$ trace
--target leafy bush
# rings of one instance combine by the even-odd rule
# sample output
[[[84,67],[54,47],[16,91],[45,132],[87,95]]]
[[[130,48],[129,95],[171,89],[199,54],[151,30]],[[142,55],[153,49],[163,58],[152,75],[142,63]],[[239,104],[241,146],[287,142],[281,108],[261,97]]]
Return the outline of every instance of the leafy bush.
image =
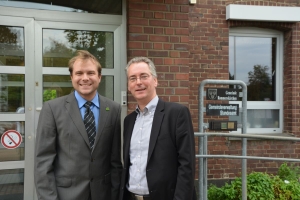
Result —
[[[300,173],[300,171],[299,167],[298,167],[293,164],[292,163],[289,167],[287,164],[288,163],[283,163],[280,167],[278,171],[278,176],[283,180],[287,180],[291,181],[293,180],[297,181],[299,177]]]
[[[247,177],[247,199],[250,200],[300,200],[300,183],[298,182],[298,178],[300,173],[299,168],[293,166],[289,167],[285,162],[284,164],[280,166],[277,176],[266,174],[268,173],[256,172],[250,173]],[[224,186],[219,188],[214,185],[211,185],[208,190],[208,200],[242,200],[242,181],[240,177],[238,177],[229,184],[227,182]]]

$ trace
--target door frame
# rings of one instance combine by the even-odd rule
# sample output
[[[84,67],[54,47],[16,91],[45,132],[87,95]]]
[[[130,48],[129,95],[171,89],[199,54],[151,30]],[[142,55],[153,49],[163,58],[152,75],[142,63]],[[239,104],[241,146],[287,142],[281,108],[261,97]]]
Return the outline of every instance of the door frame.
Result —
[[[50,73],[51,70],[42,67],[42,28],[67,28],[77,27],[82,30],[86,28],[90,30],[94,29],[114,32],[114,69],[102,69],[102,75],[114,74],[114,81],[114,100],[119,103],[124,99],[124,91],[126,94],[126,76],[123,69],[125,68],[127,62],[126,51],[126,27],[125,6],[123,6],[123,15],[110,15],[83,13],[65,12],[46,10],[41,10],[22,8],[4,7],[0,5],[0,19],[1,25],[24,27],[25,49],[25,66],[21,67],[10,66],[8,67],[0,67],[2,73],[6,73],[25,74],[25,108],[26,112],[23,114],[8,114],[0,115],[0,121],[25,121],[25,160],[21,161],[1,162],[0,169],[9,169],[24,168],[24,199],[37,199],[34,184],[34,154],[35,137],[39,113],[43,103],[42,95],[43,87],[43,82],[42,77],[44,73]],[[69,75],[68,68],[57,68],[57,74],[62,75]],[[122,120],[127,112],[127,104],[122,103]]]

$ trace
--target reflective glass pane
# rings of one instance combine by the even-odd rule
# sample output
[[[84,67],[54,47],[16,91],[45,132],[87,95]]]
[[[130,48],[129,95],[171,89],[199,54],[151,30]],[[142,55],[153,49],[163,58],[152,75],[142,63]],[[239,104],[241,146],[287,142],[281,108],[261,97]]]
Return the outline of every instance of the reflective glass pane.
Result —
[[[9,170],[0,170],[0,199],[3,200],[23,200],[24,196],[24,169],[11,169]]]
[[[235,37],[231,36],[229,40],[229,80],[240,80],[244,81],[247,85],[248,93],[247,95],[248,101],[275,101],[276,93],[276,48],[277,42],[276,38],[267,37],[263,38],[257,37]]]
[[[106,97],[112,100],[114,100],[114,77],[112,76],[102,76],[100,86],[99,84],[98,91],[101,95]]]
[[[1,138],[2,134],[9,130],[15,130],[21,133],[22,137],[22,143],[17,148],[13,149],[8,149],[3,146],[1,142],[0,144],[0,162],[7,161],[15,161],[24,160],[24,155],[25,145],[24,136],[25,132],[24,131],[25,126],[25,122],[11,122],[13,121],[5,122],[1,121],[0,124],[0,136]]]
[[[24,87],[25,83],[24,78],[24,74],[0,74],[0,112],[13,113],[21,113],[20,109],[24,107],[25,103],[25,91]],[[24,108],[23,111],[24,113]]]
[[[62,96],[69,94],[74,90],[72,84],[71,79],[69,75],[43,75],[43,102]],[[111,76],[102,76],[101,81],[101,82],[98,88],[98,92],[102,95],[113,100],[114,95],[114,89],[113,91],[114,86],[113,82],[115,77]]]
[[[73,90],[71,79],[69,75],[43,75],[43,102],[60,97],[71,93]]]
[[[279,128],[279,110],[273,109],[248,109],[247,112],[247,127],[250,128]],[[243,123],[241,121],[241,116],[231,116],[230,115],[229,120],[236,121],[239,123]]]
[[[43,29],[43,67],[68,67],[68,63],[69,59],[73,56],[76,50],[86,50],[93,54],[94,56],[98,58],[101,64],[102,68],[113,68],[113,33],[111,32],[90,31],[78,30],[70,30],[48,29]]]
[[[0,66],[24,66],[25,62],[24,41],[24,29],[20,27],[0,26]]]

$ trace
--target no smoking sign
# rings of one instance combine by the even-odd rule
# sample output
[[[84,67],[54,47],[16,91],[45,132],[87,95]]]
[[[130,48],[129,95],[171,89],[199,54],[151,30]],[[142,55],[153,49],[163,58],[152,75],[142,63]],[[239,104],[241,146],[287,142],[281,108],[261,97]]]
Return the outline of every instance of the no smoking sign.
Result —
[[[20,133],[14,130],[9,130],[3,133],[1,138],[1,142],[4,147],[8,149],[14,149],[18,147],[21,143],[22,141],[22,137]]]

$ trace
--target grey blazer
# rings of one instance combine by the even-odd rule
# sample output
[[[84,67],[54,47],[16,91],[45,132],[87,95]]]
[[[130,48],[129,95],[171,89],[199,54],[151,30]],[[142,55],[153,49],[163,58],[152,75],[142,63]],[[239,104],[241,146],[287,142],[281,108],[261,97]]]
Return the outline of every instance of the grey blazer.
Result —
[[[120,105],[104,97],[99,95],[100,103],[100,115],[97,133],[95,140],[95,145],[92,151],[90,151],[88,137],[85,128],[74,93],[67,95],[44,103],[39,119],[36,135],[35,158],[35,183],[37,194],[39,200],[87,200],[91,194],[91,200],[118,200],[120,181],[120,174],[122,167],[120,151],[121,136],[120,117],[121,109]]]

